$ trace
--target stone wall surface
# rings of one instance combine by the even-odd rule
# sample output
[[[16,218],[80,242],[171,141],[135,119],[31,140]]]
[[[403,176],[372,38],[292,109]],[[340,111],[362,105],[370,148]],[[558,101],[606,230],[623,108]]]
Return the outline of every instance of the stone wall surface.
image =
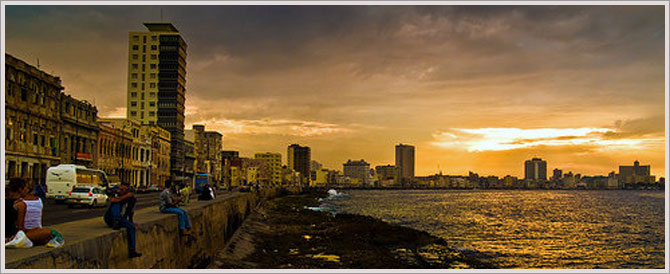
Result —
[[[97,269],[101,268],[120,269],[144,269],[155,268],[162,269],[169,268],[176,269],[198,267],[204,264],[221,249],[257,204],[263,200],[275,197],[280,191],[272,188],[252,193],[235,193],[223,195],[214,200],[192,202],[187,208],[191,222],[192,237],[179,236],[177,215],[160,213],[156,207],[145,208],[136,212],[135,221],[137,225],[137,249],[143,256],[129,260],[125,229],[113,230],[104,225],[102,217],[60,224],[52,227],[64,235],[66,244],[60,248],[35,247],[28,249],[5,249],[5,269]]]

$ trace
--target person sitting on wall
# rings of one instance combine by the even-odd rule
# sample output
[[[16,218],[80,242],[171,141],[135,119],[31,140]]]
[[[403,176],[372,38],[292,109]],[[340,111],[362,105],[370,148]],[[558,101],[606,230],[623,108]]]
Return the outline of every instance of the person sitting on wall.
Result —
[[[161,213],[172,214],[176,214],[178,218],[179,228],[182,235],[191,235],[190,230],[191,226],[188,214],[185,210],[178,207],[178,203],[183,199],[183,196],[176,196],[176,186],[172,184],[170,180],[165,181],[165,189],[160,193],[159,200],[159,209]]]
[[[8,195],[15,200],[12,206],[16,214],[15,225],[15,230],[13,235],[20,230],[24,232],[33,245],[44,245],[51,239],[52,231],[48,228],[42,227],[42,222],[43,200],[32,194],[31,185],[27,183],[24,179],[18,178],[12,178],[6,188]],[[14,215],[12,210],[10,210],[9,214]],[[13,231],[6,231],[7,235]],[[8,238],[4,239],[7,243]]]
[[[129,252],[129,258],[133,258],[142,256],[142,254],[136,251],[136,230],[135,225],[132,221],[133,210],[136,199],[129,187],[127,183],[124,183],[119,186],[117,191],[110,200],[110,206],[104,216],[104,220],[106,224],[116,230],[122,227],[125,227],[127,231],[127,236]],[[126,211],[122,214],[124,206]]]
[[[180,185],[181,187],[179,191],[179,194],[182,198],[178,204],[179,207],[187,206],[189,203],[191,191],[191,189],[190,185],[185,182],[182,182]]]
[[[198,198],[200,200],[212,200],[215,198],[215,194],[213,189],[209,184],[205,184],[204,186],[203,184],[203,189]]]

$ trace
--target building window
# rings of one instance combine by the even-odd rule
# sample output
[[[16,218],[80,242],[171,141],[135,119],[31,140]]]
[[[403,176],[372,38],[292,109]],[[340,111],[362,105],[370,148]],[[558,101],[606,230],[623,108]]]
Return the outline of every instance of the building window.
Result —
[[[144,100],[145,98],[145,94],[143,91],[141,94],[141,100]]]
[[[38,145],[38,135],[34,133],[33,136],[33,145]]]
[[[137,92],[131,92],[131,98],[136,98],[137,96]]]
[[[137,112],[135,111],[131,111],[131,116],[137,116]]]
[[[137,54],[133,54],[132,57],[133,60],[137,60],[138,59],[138,55]]]
[[[28,95],[27,91],[23,86],[21,89],[21,100],[23,101],[27,101],[28,97]]]
[[[131,103],[131,107],[136,107],[137,106],[137,102],[133,101]]]
[[[157,59],[157,55],[156,54],[152,54],[151,57],[152,60],[156,60]]]
[[[132,45],[132,50],[138,50],[138,48],[139,50],[138,45]]]
[[[155,112],[154,111],[150,111],[149,114],[150,118],[151,117],[155,116]]]
[[[132,79],[137,79],[138,75],[137,73],[132,73],[131,76]]]
[[[132,84],[131,82],[131,87],[136,88],[137,88],[137,83],[133,82]]]
[[[144,119],[144,112],[140,112],[141,116],[141,117],[139,118]]]
[[[133,37],[133,41],[139,41],[139,36],[138,35],[134,35]]]
[[[43,148],[45,145],[45,137],[46,136],[42,135],[40,137],[40,144]]]
[[[150,97],[155,97],[156,93],[154,92],[150,92]]]
[[[157,50],[157,45],[151,45],[151,50]]]
[[[142,52],[145,53],[146,51],[146,45],[143,45]]]
[[[143,109],[144,109],[144,105],[145,106],[144,102],[141,102],[140,104],[140,108]]]
[[[155,102],[151,101],[150,103],[149,101],[149,106],[151,107],[155,107]]]
[[[156,77],[156,73],[151,73],[150,76],[151,79],[155,79]]]
[[[149,84],[150,88],[155,88],[156,86],[156,84],[155,83],[151,83]]]
[[[141,85],[141,90],[144,91],[145,89],[145,85],[143,82]]]
[[[145,81],[145,75],[144,72],[141,76],[142,81]]]
[[[142,64],[142,72],[146,71],[145,70],[145,64]]]
[[[132,69],[138,69],[138,64],[132,64]]]
[[[152,69],[156,69],[157,67],[157,65],[155,64],[150,64],[150,68]]]
[[[141,37],[143,38],[143,43],[146,43],[146,36]]]
[[[8,125],[6,128],[6,136],[7,140],[11,140],[10,141],[13,139],[12,130]]]

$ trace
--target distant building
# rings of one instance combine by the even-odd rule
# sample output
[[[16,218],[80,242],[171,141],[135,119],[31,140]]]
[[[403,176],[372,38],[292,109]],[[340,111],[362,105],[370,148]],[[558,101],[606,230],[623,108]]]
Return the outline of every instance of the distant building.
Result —
[[[382,166],[376,166],[375,169],[376,174],[378,183],[378,186],[384,187],[394,185],[396,184],[398,180],[399,171],[397,167],[393,165],[384,165]]]
[[[142,136],[144,136],[151,141],[151,150],[149,154],[150,161],[149,172],[150,176],[149,185],[164,186],[164,182],[170,178],[170,145],[171,137],[169,131],[166,130],[156,125],[142,125]]]
[[[113,174],[117,175],[122,182],[130,182],[130,176],[132,168],[132,161],[131,157],[133,144],[133,139],[131,133],[120,128],[116,128],[111,122],[106,122],[103,120],[98,120],[99,126],[99,149],[97,161],[97,167],[105,172],[109,175]]]
[[[205,163],[206,169],[208,174],[210,174],[215,184],[217,185],[221,182],[222,178],[222,171],[221,158],[220,152],[222,148],[223,144],[223,135],[218,132],[214,131],[204,131],[204,141],[203,152],[205,155]]]
[[[415,173],[415,147],[410,145],[400,144],[395,146],[395,166],[398,167],[399,174],[397,178],[402,186],[407,186],[411,185],[414,179]]]
[[[633,166],[619,166],[619,182],[625,185],[640,184],[653,184],[655,181],[655,176],[650,176],[650,165],[639,165],[639,161],[635,161]]]
[[[556,168],[556,169],[553,170],[553,175],[551,179],[552,181],[556,181],[561,179],[563,174],[562,170]]]
[[[256,159],[265,161],[268,167],[269,171],[271,175],[270,184],[277,186],[281,185],[282,179],[281,177],[282,173],[282,158],[280,153],[264,152],[266,153],[256,153],[254,157]]]
[[[303,182],[306,183],[310,182],[311,151],[309,147],[305,146],[301,146],[297,144],[293,144],[288,147],[287,156],[287,164],[288,168],[296,171],[300,173],[303,178]]]
[[[182,168],[178,174],[181,174],[181,176],[174,176],[180,181],[185,181],[191,184],[194,184],[196,171],[195,164],[196,159],[195,146],[194,140],[189,138],[185,138],[183,142],[183,151],[184,161],[181,167]],[[171,164],[175,162],[171,161]],[[174,171],[173,167],[171,171]],[[173,142],[171,145],[175,143]]]
[[[370,164],[361,159],[360,161],[355,161],[349,160],[343,164],[343,172],[344,176],[353,179],[358,180],[362,186],[368,186],[370,182]]]
[[[151,149],[151,141],[148,135],[142,134],[142,126],[139,121],[133,119],[117,118],[99,118],[98,121],[115,129],[125,132],[123,136],[129,136],[132,142],[130,143],[121,143],[128,154],[129,160],[120,161],[120,170],[126,174],[119,174],[122,181],[136,187],[149,185],[150,174],[149,171],[151,164],[150,159]]]
[[[539,158],[532,158],[534,159],[525,161],[525,180],[529,180],[538,182],[547,180],[547,162]]]
[[[607,183],[606,188],[611,189],[617,189],[620,187],[618,181],[617,177],[615,173],[616,172],[610,172],[608,175],[607,179]]]
[[[236,151],[225,150],[220,152],[220,156],[222,169],[222,180],[223,184],[226,188],[232,186],[232,181],[233,163],[234,159],[239,159],[239,153],[240,152]]]

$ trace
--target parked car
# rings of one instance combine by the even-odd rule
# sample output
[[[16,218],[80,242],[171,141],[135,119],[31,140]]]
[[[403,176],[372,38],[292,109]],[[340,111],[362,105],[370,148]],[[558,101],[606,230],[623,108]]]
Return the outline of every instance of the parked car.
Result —
[[[81,205],[86,205],[92,207],[99,207],[97,206],[105,207],[109,201],[109,196],[107,195],[102,187],[89,185],[75,185],[72,190],[68,193],[68,197],[66,201],[69,207],[73,207],[78,204]]]
[[[139,186],[136,190],[135,192],[138,193],[147,193],[149,192],[149,188],[146,186]]]
[[[158,186],[153,186],[153,185],[148,187],[148,192],[159,192],[163,190],[162,187]]]

